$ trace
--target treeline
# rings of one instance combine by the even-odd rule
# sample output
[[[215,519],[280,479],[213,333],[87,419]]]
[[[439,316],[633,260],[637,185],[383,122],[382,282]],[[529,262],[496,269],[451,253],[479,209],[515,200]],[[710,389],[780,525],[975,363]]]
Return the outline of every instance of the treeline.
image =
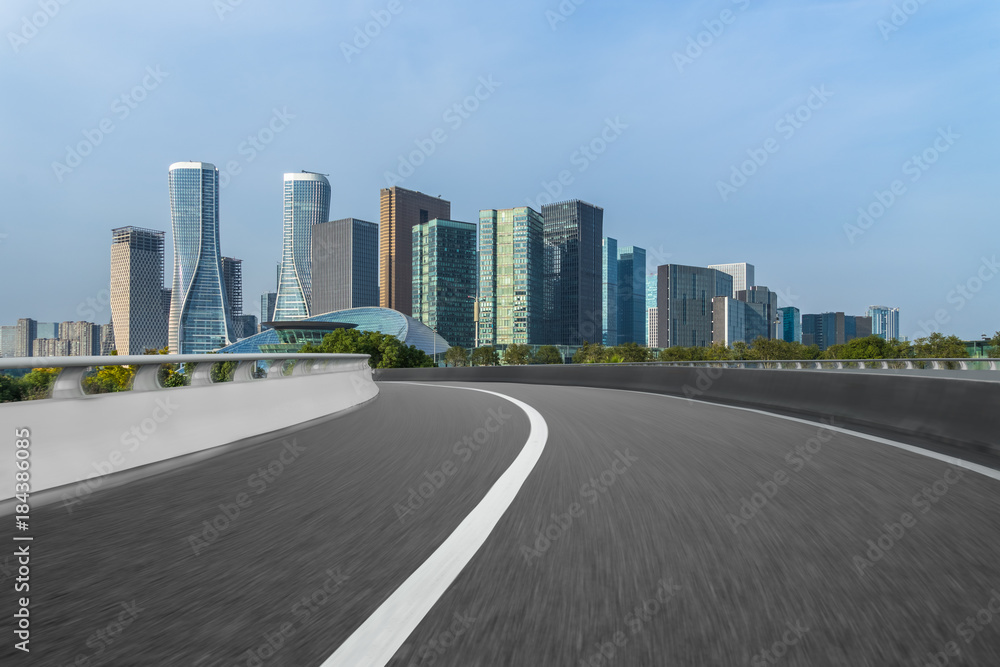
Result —
[[[625,363],[694,361],[886,359],[929,358],[969,358],[969,353],[964,342],[959,337],[933,333],[929,336],[912,342],[887,341],[878,336],[855,339],[843,345],[835,345],[822,352],[817,346],[779,340],[759,338],[751,344],[739,342],[730,347],[719,345],[708,347],[674,347],[663,349],[659,353],[634,343],[611,347],[584,342],[571,359],[574,364],[603,363]],[[556,364],[564,363],[556,346],[542,346],[534,354],[526,345],[509,345],[502,355],[492,347],[480,347],[470,351],[460,347],[451,347],[443,358],[447,366],[484,366],[501,365]],[[983,344],[992,347],[990,357],[1000,357],[1000,331],[996,336]]]

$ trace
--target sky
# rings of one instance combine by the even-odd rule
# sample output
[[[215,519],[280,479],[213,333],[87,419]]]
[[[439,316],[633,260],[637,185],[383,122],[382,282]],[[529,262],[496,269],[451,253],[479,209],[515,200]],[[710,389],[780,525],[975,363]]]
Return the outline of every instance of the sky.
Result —
[[[398,0],[339,1],[183,0],[161,3],[61,0],[5,0],[0,9],[4,43],[0,45],[0,200],[0,324],[19,319],[109,321],[110,230],[130,225],[167,231],[167,287],[172,265],[167,169],[172,162],[213,162],[221,171],[222,254],[243,259],[245,312],[259,315],[259,294],[272,290],[281,250],[283,173],[307,170],[328,174],[333,190],[330,217],[378,221],[379,189],[393,184],[449,199],[455,220],[477,221],[479,211],[580,198],[605,208],[605,235],[647,249],[649,265],[752,262],[758,282],[804,313],[842,311],[860,316],[874,303],[901,308],[901,335],[914,339],[936,330],[974,340],[1000,330],[1000,272],[997,215],[1000,196],[1000,4],[983,0],[716,0],[705,2],[594,0],[510,0],[504,3]]]

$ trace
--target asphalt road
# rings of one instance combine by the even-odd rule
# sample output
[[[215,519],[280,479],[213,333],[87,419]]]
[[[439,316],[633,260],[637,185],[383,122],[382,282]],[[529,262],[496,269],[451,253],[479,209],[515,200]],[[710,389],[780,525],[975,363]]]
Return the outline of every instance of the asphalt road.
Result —
[[[812,425],[665,397],[586,388],[494,384],[481,387],[520,399],[538,410],[549,425],[548,443],[532,473],[484,545],[404,643],[389,665],[1000,665],[1000,482],[929,458]],[[57,504],[33,511],[31,655],[15,654],[6,612],[0,664],[52,665],[319,666],[438,548],[518,456],[530,431],[526,416],[501,398],[444,386],[383,384],[379,399],[357,411],[269,442],[231,451],[200,463],[94,494],[70,513]],[[3,608],[12,609],[13,557],[2,560]]]

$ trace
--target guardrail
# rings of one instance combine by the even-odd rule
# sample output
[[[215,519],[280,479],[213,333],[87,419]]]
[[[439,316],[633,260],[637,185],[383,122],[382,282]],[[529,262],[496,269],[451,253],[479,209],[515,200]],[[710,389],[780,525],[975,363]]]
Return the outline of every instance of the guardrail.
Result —
[[[62,498],[69,511],[97,488],[103,488],[208,456],[208,450],[251,442],[258,437],[270,438],[318,420],[331,418],[377,398],[378,392],[366,354],[214,354],[0,359],[0,368],[61,368],[51,399],[0,403],[0,420],[31,436],[31,491],[37,503]],[[103,366],[132,366],[136,370],[130,390],[87,395],[83,381],[88,369]],[[14,497],[16,462],[14,456],[0,457],[0,515],[11,508],[4,500]],[[184,386],[161,387],[158,369],[165,364],[188,364]],[[236,362],[232,381],[213,382],[213,366],[221,362]]]
[[[244,382],[281,377],[360,370],[367,365],[368,355],[331,354],[200,354],[196,355],[156,355],[12,358],[0,360],[0,370],[50,368],[62,368],[53,386],[50,398],[67,399],[89,397],[84,385],[84,378],[94,369],[110,366],[122,366],[137,367],[129,390],[135,392],[156,391],[166,389],[159,381],[160,369],[165,365],[194,365],[189,374],[190,381],[185,383],[185,387],[207,386],[213,384],[211,369],[219,363],[237,362],[231,382]]]
[[[976,358],[906,358],[902,359],[811,360],[732,360],[627,362],[616,364],[567,364],[574,366],[616,366],[620,365],[633,366],[660,366],[693,367],[799,370],[912,370],[928,369],[933,370],[1000,370],[1000,359]]]

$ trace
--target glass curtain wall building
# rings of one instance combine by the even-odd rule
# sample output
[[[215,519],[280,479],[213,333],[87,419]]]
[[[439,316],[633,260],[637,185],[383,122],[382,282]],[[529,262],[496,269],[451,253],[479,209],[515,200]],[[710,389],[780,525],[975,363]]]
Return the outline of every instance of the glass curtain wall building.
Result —
[[[736,297],[736,292],[746,290],[756,285],[755,278],[755,268],[752,264],[744,263],[733,263],[729,264],[710,265],[708,268],[723,272],[733,277],[733,294],[730,296]]]
[[[378,224],[371,222],[349,218],[315,225],[312,231],[312,247],[311,251],[313,288],[311,313],[317,314],[362,307],[379,306],[378,265]]]
[[[646,253],[643,248],[628,246],[618,249],[618,304],[617,308],[618,330],[618,344],[633,342],[643,346],[647,345],[647,329],[646,325],[647,299],[645,268],[646,268]]]
[[[541,214],[528,207],[500,210],[484,210],[480,212],[479,293],[479,345],[516,344],[547,344],[551,341],[544,340],[542,308],[545,301],[542,288],[544,265],[544,224]]]
[[[213,164],[200,162],[180,162],[169,167],[169,183],[172,229],[174,242],[174,268],[168,338],[170,352],[174,354],[190,354],[209,353],[235,341],[222,276],[219,225],[219,172]]]
[[[619,279],[618,270],[618,248],[616,239],[605,237],[602,244],[602,289],[601,293],[602,311],[602,337],[600,342],[606,346],[614,346],[618,344],[618,283]]]
[[[800,310],[795,307],[785,307],[779,309],[781,324],[781,333],[780,338],[787,342],[795,342],[802,343],[802,320]]]
[[[313,225],[328,221],[331,196],[331,187],[325,175],[303,171],[299,173],[285,173],[283,185],[283,245],[274,321],[300,320],[309,317],[312,297],[312,276],[311,269],[312,229]]]
[[[434,330],[452,345],[470,349],[475,346],[475,315],[477,248],[477,225],[470,223],[436,219],[414,226],[412,230],[412,317]]]
[[[603,208],[578,200],[544,205],[541,212],[544,222],[544,244],[554,248],[544,256],[548,261],[543,279],[546,307],[545,343],[558,345],[580,345],[583,341],[596,342],[601,338],[603,321],[602,294],[602,268]]]
[[[115,335],[115,348],[121,355],[140,355],[147,349],[161,349],[167,345],[169,306],[163,308],[164,250],[165,232],[129,226],[112,230],[111,263],[111,283],[110,287],[112,319]]]
[[[713,299],[718,296],[731,297],[733,280],[731,275],[713,269],[679,265],[660,265],[658,269],[658,286],[657,290],[658,342],[660,347],[682,346],[687,347],[706,347],[711,345],[713,340]]]
[[[379,296],[381,308],[390,308],[409,315],[412,307],[412,227],[435,219],[447,220],[451,218],[451,205],[449,201],[422,193],[394,186],[380,191]]]
[[[882,306],[870,306],[866,315],[872,319],[872,334],[877,335],[888,341],[895,340],[899,340],[900,335],[899,320],[899,309]]]

